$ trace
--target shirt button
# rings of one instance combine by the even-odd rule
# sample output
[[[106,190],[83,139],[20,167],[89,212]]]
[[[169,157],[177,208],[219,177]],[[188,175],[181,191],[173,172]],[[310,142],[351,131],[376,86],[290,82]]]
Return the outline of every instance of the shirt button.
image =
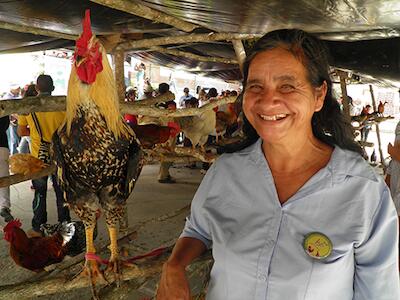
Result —
[[[262,281],[266,281],[267,279],[266,275],[262,274],[259,274],[258,277],[259,280]]]

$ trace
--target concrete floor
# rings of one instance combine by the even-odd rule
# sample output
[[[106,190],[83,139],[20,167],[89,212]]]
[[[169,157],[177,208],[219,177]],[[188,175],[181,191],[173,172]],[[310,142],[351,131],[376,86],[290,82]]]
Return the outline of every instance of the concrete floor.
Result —
[[[160,184],[157,180],[159,165],[146,165],[143,170],[132,194],[128,201],[129,230],[135,230],[135,224],[176,211],[188,205],[191,201],[203,176],[198,169],[191,169],[180,166],[175,166],[170,169],[171,174],[178,182],[174,184]],[[183,226],[185,218],[190,211],[186,210],[178,215],[163,222],[151,222],[138,232],[138,238],[133,243],[147,251],[160,246],[171,244],[178,237]],[[32,214],[32,204],[33,192],[30,188],[31,182],[24,182],[11,187],[12,214],[21,220],[24,230],[30,229]],[[2,239],[3,233],[1,229],[0,251],[0,270],[5,270],[0,273],[0,285],[6,285],[21,282],[31,277],[34,273],[17,266],[10,258],[8,252],[8,243]],[[56,223],[57,219],[54,191],[51,184],[49,184],[47,201],[48,223]],[[146,288],[147,292],[130,291],[126,296],[118,299],[141,299],[145,296],[150,296],[154,292],[156,280]],[[62,296],[63,300],[72,299],[90,299],[90,290],[88,288],[72,292]],[[108,236],[105,225],[104,220],[100,218],[99,225],[99,235],[96,242],[108,241]],[[39,299],[60,299],[61,294],[44,296]],[[9,299],[9,295],[2,295],[0,289],[0,299]],[[0,219],[0,229],[5,225]],[[72,219],[77,219],[76,215],[72,214]],[[129,252],[130,256],[138,254]]]

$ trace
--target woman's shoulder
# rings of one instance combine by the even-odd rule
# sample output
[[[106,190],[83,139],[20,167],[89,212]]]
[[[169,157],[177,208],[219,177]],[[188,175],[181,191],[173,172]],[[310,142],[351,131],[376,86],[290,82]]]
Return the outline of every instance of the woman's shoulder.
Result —
[[[353,151],[347,150],[336,146],[333,154],[332,161],[332,167],[335,172],[348,176],[362,178],[368,181],[377,182],[381,181],[381,177],[369,164],[360,154]]]

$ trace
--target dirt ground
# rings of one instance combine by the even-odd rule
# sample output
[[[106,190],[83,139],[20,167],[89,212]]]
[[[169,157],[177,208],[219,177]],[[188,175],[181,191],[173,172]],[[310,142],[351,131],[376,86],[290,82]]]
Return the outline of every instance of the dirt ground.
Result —
[[[170,215],[182,208],[189,205],[198,186],[203,176],[198,169],[191,169],[180,166],[175,166],[170,169],[172,175],[178,182],[174,184],[162,184],[157,182],[158,165],[146,165],[128,202],[129,229],[133,231],[136,225],[145,220],[151,220],[159,216]],[[150,222],[138,231],[137,239],[128,243],[124,246],[128,251],[130,256],[138,255],[158,247],[172,244],[180,233],[189,210],[185,209],[178,214],[163,221]],[[18,299],[1,291],[1,286],[19,283],[29,279],[35,274],[16,265],[8,255],[8,243],[2,238],[4,233],[1,229],[0,252],[0,294],[0,299]],[[24,230],[30,229],[32,214],[32,204],[33,192],[30,188],[30,182],[24,182],[11,187],[12,214],[21,220]],[[144,285],[138,290],[131,288],[129,282],[125,283],[118,290],[112,286],[104,291],[104,299],[150,299],[156,289],[157,277]],[[63,294],[56,294],[45,296],[23,298],[27,299],[46,299],[50,300],[61,299],[65,300],[80,299],[91,299],[91,293],[89,287],[76,290]],[[51,185],[49,183],[47,205],[49,223],[56,223],[56,213],[55,196]],[[105,225],[104,220],[100,218],[99,225],[99,233],[96,242],[108,241],[108,236]],[[71,272],[79,272],[80,264]],[[0,230],[4,225],[0,219]],[[78,219],[74,214],[72,219]],[[138,249],[142,249],[139,254]]]

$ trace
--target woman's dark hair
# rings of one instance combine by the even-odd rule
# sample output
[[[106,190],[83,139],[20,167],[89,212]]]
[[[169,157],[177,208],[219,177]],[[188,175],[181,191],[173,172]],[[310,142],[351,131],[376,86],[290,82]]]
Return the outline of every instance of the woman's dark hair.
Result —
[[[329,66],[328,62],[329,58],[328,50],[322,41],[310,34],[298,29],[283,29],[270,32],[260,38],[251,50],[245,61],[243,69],[244,76],[243,81],[243,91],[245,91],[250,65],[255,56],[259,53],[279,47],[289,51],[302,63],[307,71],[308,79],[313,87],[320,87],[325,81],[327,84],[327,92],[322,109],[314,114],[312,118],[312,128],[314,136],[323,142],[332,146],[336,145],[341,148],[357,152],[362,153],[361,147],[354,140],[353,129],[349,121],[344,116],[336,99],[334,98],[332,90],[332,82],[329,75]],[[238,151],[256,142],[259,137],[256,131],[244,115],[243,131],[246,137],[244,142],[233,149],[226,149],[230,152]]]

